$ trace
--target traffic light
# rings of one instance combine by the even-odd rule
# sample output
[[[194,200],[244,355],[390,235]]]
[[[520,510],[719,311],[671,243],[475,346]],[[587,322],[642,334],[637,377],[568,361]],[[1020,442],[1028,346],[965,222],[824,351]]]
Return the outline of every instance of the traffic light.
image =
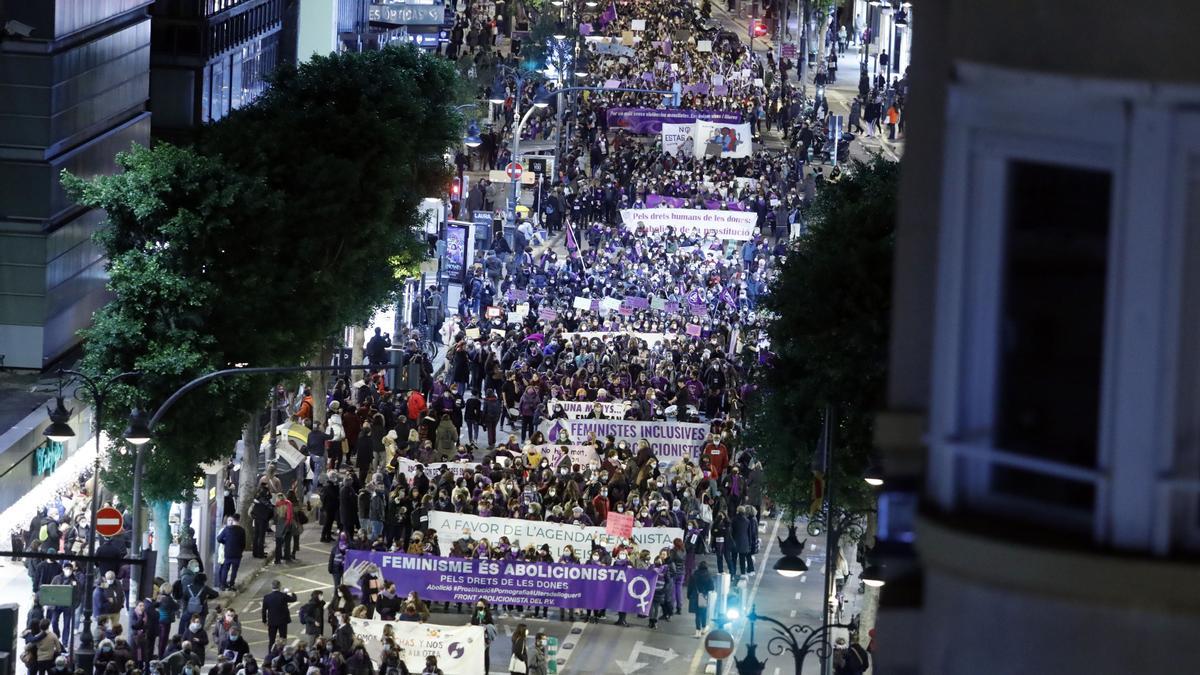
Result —
[[[764,37],[768,32],[768,28],[764,20],[760,19],[753,19],[751,25],[751,33],[752,37],[759,38]]]
[[[452,180],[450,192],[451,199],[455,201],[459,200],[461,196],[461,178],[456,176]]]

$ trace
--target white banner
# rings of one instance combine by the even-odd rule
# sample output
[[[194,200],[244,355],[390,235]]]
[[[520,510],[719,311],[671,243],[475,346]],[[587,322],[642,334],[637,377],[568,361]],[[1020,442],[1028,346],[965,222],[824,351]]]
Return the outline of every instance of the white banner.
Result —
[[[545,444],[536,446],[528,445],[523,447],[523,452],[533,447],[552,467],[557,467],[564,456],[569,457],[569,464],[577,464],[584,468],[593,462],[599,462],[599,458],[594,445],[573,445]]]
[[[450,626],[403,621],[386,621],[351,617],[350,622],[354,634],[362,640],[369,656],[377,665],[380,661],[385,635],[392,637],[398,647],[403,648],[402,657],[410,672],[418,673],[424,671],[427,656],[432,655],[437,657],[438,666],[445,675],[474,675],[484,672],[485,640],[485,628],[479,625]]]
[[[694,125],[690,123],[682,124],[664,123],[662,125],[662,145],[664,153],[673,156],[682,148],[684,156],[692,156],[694,151]]]
[[[572,419],[584,418],[592,412],[595,402],[583,401],[571,401],[556,399],[550,399],[547,403],[547,417],[554,415],[556,407],[561,406],[568,417]],[[629,406],[623,401],[609,401],[600,403],[604,415],[609,419],[622,419]]]
[[[429,514],[429,527],[437,531],[441,542],[452,542],[461,538],[464,529],[468,529],[476,541],[486,538],[494,546],[502,536],[508,538],[510,544],[523,549],[531,544],[540,548],[543,544],[548,545],[556,560],[562,553],[563,547],[571,544],[580,560],[589,552],[593,540],[610,551],[622,542],[622,538],[607,534],[604,526],[583,526],[508,518],[486,517],[432,510]],[[673,547],[673,541],[684,536],[683,530],[678,528],[644,527],[634,526],[632,541],[639,548],[649,550],[655,555],[664,548]]]
[[[474,462],[434,462],[426,464],[402,457],[397,460],[399,471],[411,480],[416,474],[416,468],[419,464],[424,467],[425,473],[431,480],[440,474],[443,467],[448,468],[455,479],[462,477],[468,468],[478,473],[481,464]]]
[[[641,439],[648,439],[656,456],[662,461],[669,463],[688,457],[698,460],[710,427],[703,423],[689,423],[670,421],[639,421],[617,420],[562,419],[543,421],[539,428],[550,443],[554,443],[564,429],[574,442],[586,442],[589,433],[594,433],[597,440],[602,440],[608,435],[612,435],[618,442],[624,440],[632,447]]]
[[[757,215],[752,212],[694,209],[666,208],[620,210],[622,221],[626,229],[633,230],[644,228],[647,233],[652,235],[665,233],[668,228],[673,228],[676,233],[692,233],[702,236],[712,232],[717,238],[744,241],[753,239],[757,222]]]
[[[697,158],[719,153],[721,158],[741,158],[750,156],[752,148],[752,140],[751,127],[749,123],[734,124],[711,122],[698,119],[693,130],[694,142],[694,154]]]

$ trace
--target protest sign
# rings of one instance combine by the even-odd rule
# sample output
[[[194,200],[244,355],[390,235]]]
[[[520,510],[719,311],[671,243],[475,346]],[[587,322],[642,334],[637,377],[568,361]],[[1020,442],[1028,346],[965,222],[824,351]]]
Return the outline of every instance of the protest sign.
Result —
[[[644,31],[646,28],[646,20],[642,19],[631,19],[631,29],[634,31]]]
[[[539,428],[550,443],[554,443],[565,429],[570,438],[576,441],[586,440],[589,433],[594,433],[596,438],[601,439],[610,434],[618,441],[625,441],[632,446],[643,438],[650,442],[655,453],[661,461],[670,463],[686,457],[697,459],[702,450],[709,427],[702,423],[689,423],[669,421],[598,420],[588,419],[544,420]]]
[[[561,555],[565,546],[571,545],[581,558],[589,549],[593,541],[610,550],[623,542],[621,538],[607,534],[604,527],[588,526],[509,518],[485,517],[450,512],[430,511],[429,516],[429,527],[437,531],[442,542],[451,542],[461,537],[464,530],[469,531],[471,537],[477,540],[486,538],[491,543],[497,543],[501,537],[507,537],[511,544],[522,548],[532,545],[539,548],[544,544],[548,546],[556,558]],[[648,550],[655,554],[663,548],[672,547],[674,539],[683,537],[683,531],[678,528],[648,527],[635,527],[630,538],[637,547]]]
[[[557,467],[565,457],[568,463],[574,465],[586,466],[593,462],[599,462],[599,457],[594,446],[573,444],[569,445],[555,444],[545,444],[541,445],[528,445],[523,448],[523,452],[528,452],[531,448],[545,459],[551,467]]]
[[[508,299],[517,302],[526,302],[529,296],[528,291],[519,289],[514,287],[509,289],[507,295]]]
[[[349,550],[345,559],[348,571],[364,564],[375,566],[384,580],[395,582],[402,591],[416,591],[423,600],[432,601],[473,603],[482,597],[494,605],[512,605],[585,609],[601,609],[648,614],[657,578],[657,572],[631,567],[543,563],[508,560],[471,559],[411,555],[369,551]]]
[[[402,650],[402,657],[410,672],[420,672],[424,670],[427,656],[437,656],[438,666],[445,675],[472,675],[483,672],[486,643],[485,636],[485,627],[481,625],[449,626],[435,624],[400,621],[388,621],[351,617],[350,624],[355,636],[361,639],[368,655],[377,665],[380,661],[385,637],[390,637]]]
[[[475,327],[465,329],[465,336],[469,339],[479,339],[480,335],[480,328]]]
[[[643,227],[647,233],[653,235],[663,234],[672,227],[676,234],[686,233],[704,236],[711,233],[718,238],[745,241],[753,238],[757,225],[757,215],[751,212],[669,208],[657,208],[653,209],[621,209],[620,214],[625,229],[636,230]]]
[[[556,310],[548,308],[540,308],[538,314],[539,321],[548,322],[552,322],[556,320],[558,315]]]
[[[693,129],[693,123],[662,123],[662,144],[663,152],[673,156],[682,149],[686,156],[691,156],[694,148]]]
[[[617,537],[628,538],[632,536],[633,528],[633,515],[630,513],[621,514],[621,513],[610,512],[606,521],[606,532]]]
[[[696,46],[696,50],[699,52],[712,52],[712,40],[698,40]]]
[[[702,331],[701,326],[694,324],[690,323],[686,325],[686,331],[688,335],[696,337],[700,336]]]
[[[575,296],[572,305],[574,309],[583,310],[589,310],[592,305],[591,299],[579,296]]]
[[[703,120],[697,120],[693,131],[694,143],[694,155],[698,157],[709,156],[718,153],[721,158],[736,158],[749,157],[752,149],[752,135],[749,123],[733,124]]]
[[[616,298],[606,297],[600,300],[600,307],[602,311],[612,311],[618,309],[621,305],[621,300]]]
[[[572,419],[582,418],[591,413],[596,402],[586,401],[570,401],[552,398],[547,403],[547,416],[552,415],[557,407],[561,406],[568,417]],[[628,407],[624,401],[610,401],[599,403],[606,418],[613,419],[622,419]],[[580,442],[585,439],[573,439]]]

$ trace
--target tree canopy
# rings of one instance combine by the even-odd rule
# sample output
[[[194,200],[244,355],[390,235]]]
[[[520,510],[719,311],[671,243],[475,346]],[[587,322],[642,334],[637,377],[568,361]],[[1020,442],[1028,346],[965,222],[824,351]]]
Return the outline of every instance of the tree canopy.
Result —
[[[768,327],[774,360],[758,374],[758,387],[749,422],[750,443],[757,447],[764,463],[768,490],[777,504],[803,512],[813,498],[814,454],[818,451],[825,406],[833,410],[832,490],[837,507],[857,511],[872,508],[871,493],[862,478],[871,458],[874,413],[883,405],[886,384],[898,165],[878,156],[866,163],[855,161],[839,182],[825,184],[808,214],[807,229],[790,248],[764,304],[772,314]]]
[[[84,332],[84,370],[103,375],[134,369],[145,375],[137,384],[122,383],[111,395],[102,426],[117,439],[131,404],[152,409],[196,375],[242,363],[258,366],[298,366],[318,351],[323,341],[344,326],[365,321],[376,307],[393,302],[401,287],[394,270],[418,264],[424,247],[419,200],[443,191],[450,172],[442,153],[459,141],[461,119],[450,107],[457,77],[451,64],[406,45],[372,52],[316,57],[306,64],[277,72],[268,91],[251,105],[204,129],[195,147],[135,147],[117,157],[122,173],[85,180],[64,174],[64,185],[81,205],[106,210],[109,222],[97,238],[106,253],[112,301],[96,314],[93,326]],[[263,402],[269,381],[240,378],[214,381],[171,410],[157,428],[144,479],[146,499],[179,499],[191,486],[200,464],[229,456],[246,416]],[[132,456],[114,453],[106,481],[125,493],[132,476]]]

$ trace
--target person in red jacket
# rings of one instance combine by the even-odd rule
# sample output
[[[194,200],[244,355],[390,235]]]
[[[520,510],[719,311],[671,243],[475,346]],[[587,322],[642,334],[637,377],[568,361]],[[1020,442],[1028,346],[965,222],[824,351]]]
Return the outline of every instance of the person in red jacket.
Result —
[[[609,507],[609,500],[607,494],[608,492],[607,487],[602,487],[601,491],[593,498],[592,505],[595,523],[599,525],[604,523],[607,518]]]
[[[412,390],[409,394],[407,401],[407,414],[410,428],[415,429],[427,407],[426,402],[420,391],[416,390]]]
[[[711,471],[714,477],[720,477],[723,473],[729,463],[729,452],[725,445],[719,442],[714,436],[710,434],[707,439],[702,452],[704,457],[708,458]]]

